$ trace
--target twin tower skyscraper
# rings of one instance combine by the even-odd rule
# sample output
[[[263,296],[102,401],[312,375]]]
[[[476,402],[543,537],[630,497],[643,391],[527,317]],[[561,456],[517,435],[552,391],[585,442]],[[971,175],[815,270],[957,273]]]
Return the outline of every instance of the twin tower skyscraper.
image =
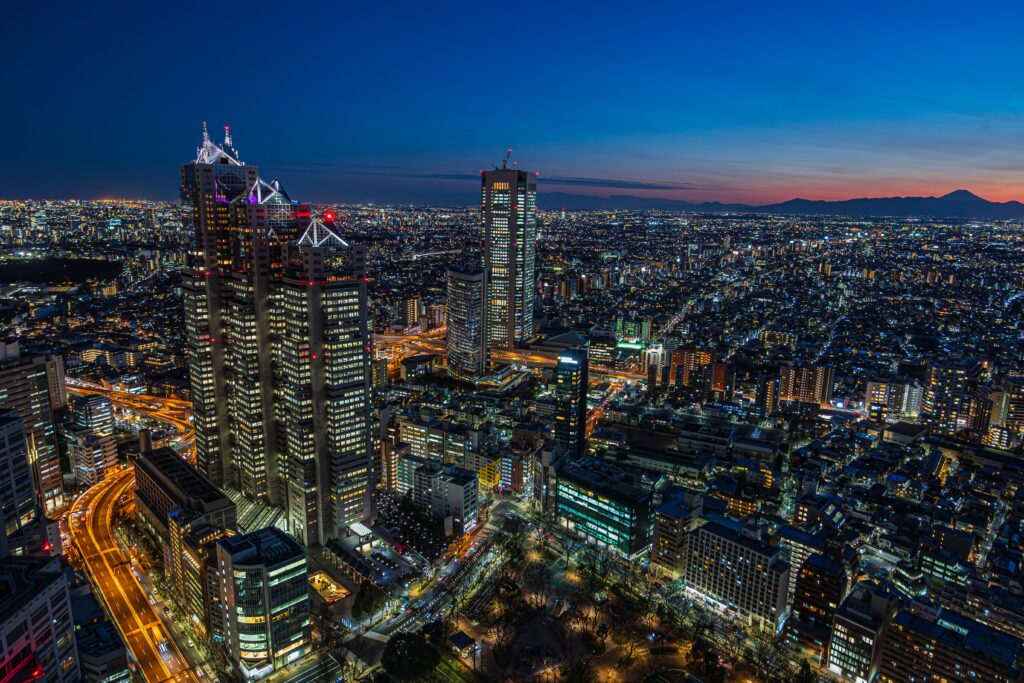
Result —
[[[277,181],[264,181],[256,167],[242,163],[226,128],[223,144],[212,142],[204,126],[202,143],[193,162],[180,166],[181,200],[192,207],[195,239],[182,285],[196,441],[196,467],[216,485],[240,490],[245,498],[284,509],[288,531],[307,546],[341,536],[347,526],[367,519],[371,513],[372,462],[371,333],[368,322],[365,250],[342,239],[332,224],[314,219],[309,206],[292,200]]]
[[[320,544],[344,534],[346,527],[371,518],[373,485],[372,334],[369,324],[365,248],[345,242],[332,224],[313,217],[309,205],[292,200],[278,182],[263,180],[257,167],[242,163],[227,128],[221,145],[211,140],[204,123],[202,141],[194,161],[180,166],[181,200],[192,208],[195,239],[182,285],[198,470],[219,487],[238,489],[246,499],[284,509],[287,530],[305,545]],[[482,174],[483,272],[470,281],[466,297],[449,297],[450,368],[464,368],[469,380],[484,372],[490,349],[515,347],[532,335],[536,230],[536,175],[503,166]]]

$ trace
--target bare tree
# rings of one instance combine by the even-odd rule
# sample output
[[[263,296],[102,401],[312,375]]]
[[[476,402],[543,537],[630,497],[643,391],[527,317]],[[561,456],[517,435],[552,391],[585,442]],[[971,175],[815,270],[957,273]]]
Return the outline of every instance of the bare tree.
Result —
[[[748,659],[756,674],[762,679],[771,683],[777,683],[790,677],[793,673],[786,639],[784,635],[767,631],[760,631],[751,639]]]

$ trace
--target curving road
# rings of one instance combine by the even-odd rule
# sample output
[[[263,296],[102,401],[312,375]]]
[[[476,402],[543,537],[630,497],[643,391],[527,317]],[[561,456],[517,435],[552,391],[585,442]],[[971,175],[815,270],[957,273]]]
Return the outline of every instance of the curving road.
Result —
[[[130,560],[117,544],[113,531],[112,518],[119,499],[131,490],[134,480],[133,469],[116,471],[81,495],[73,504],[68,517],[69,534],[94,588],[101,597],[111,618],[117,626],[144,680],[150,683],[173,681],[180,683],[198,683],[198,679],[182,656],[132,570]]]
[[[181,435],[175,448],[188,459],[192,460],[194,440],[194,430],[192,426],[192,408],[190,403],[177,399],[121,392],[98,385],[67,378],[67,390],[70,395],[82,396],[87,395],[104,395],[117,407],[162,421],[174,427]]]

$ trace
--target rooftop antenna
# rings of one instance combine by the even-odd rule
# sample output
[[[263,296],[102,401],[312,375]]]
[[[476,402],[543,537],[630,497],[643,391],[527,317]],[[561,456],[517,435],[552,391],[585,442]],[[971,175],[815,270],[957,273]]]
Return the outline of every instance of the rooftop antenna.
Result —
[[[225,136],[224,143],[225,147],[231,147],[232,145],[231,137],[230,132],[230,126],[225,125],[224,128],[225,132]]]
[[[209,137],[207,127],[207,122],[204,120],[202,123],[202,132],[204,146],[209,141]]]
[[[502,165],[502,170],[508,170],[508,162],[511,154],[513,150],[509,148],[503,160]]]

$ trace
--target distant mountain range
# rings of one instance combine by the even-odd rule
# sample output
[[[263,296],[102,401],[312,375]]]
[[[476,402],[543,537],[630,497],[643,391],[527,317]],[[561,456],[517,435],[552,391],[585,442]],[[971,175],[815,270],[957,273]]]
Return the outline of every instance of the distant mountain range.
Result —
[[[1024,219],[1024,203],[1016,201],[994,202],[986,200],[967,190],[960,189],[939,197],[907,197],[861,198],[837,201],[811,200],[797,198],[780,203],[764,205],[729,204],[717,202],[694,203],[680,200],[641,197],[633,195],[613,195],[606,198],[558,192],[538,192],[538,204],[545,209],[633,210],[653,209],[700,212],[820,215],[836,215],[856,217],[921,217],[975,219]]]

